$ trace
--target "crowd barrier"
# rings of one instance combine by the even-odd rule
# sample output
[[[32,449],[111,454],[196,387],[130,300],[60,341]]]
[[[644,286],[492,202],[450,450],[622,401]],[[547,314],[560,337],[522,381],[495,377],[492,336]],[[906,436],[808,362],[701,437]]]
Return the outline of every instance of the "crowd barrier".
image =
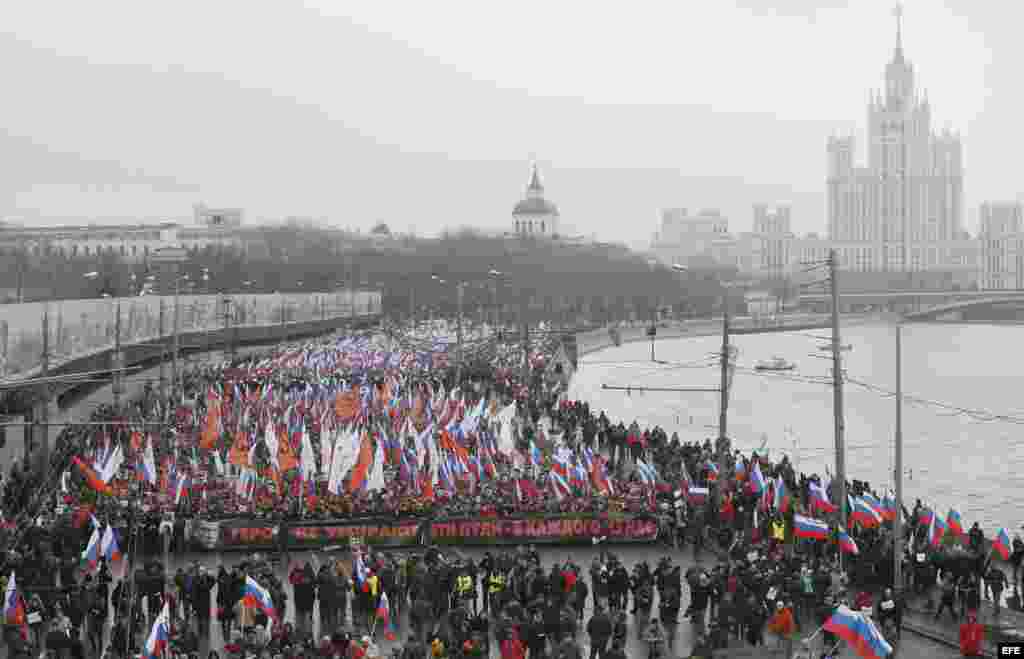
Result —
[[[658,536],[658,521],[654,515],[625,513],[582,513],[578,514],[523,514],[492,518],[480,517],[408,518],[378,517],[345,520],[276,522],[248,519],[197,522],[193,527],[191,543],[195,549],[209,551],[312,550],[355,543],[384,547],[411,547],[433,545],[481,546],[531,544],[591,544],[597,541],[611,543],[652,543]]]

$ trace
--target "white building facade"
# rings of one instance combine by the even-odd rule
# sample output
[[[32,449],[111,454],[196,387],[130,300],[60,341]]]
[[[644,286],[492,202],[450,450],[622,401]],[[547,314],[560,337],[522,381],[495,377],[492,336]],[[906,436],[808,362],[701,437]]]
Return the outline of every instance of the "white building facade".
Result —
[[[981,205],[979,211],[979,240],[981,247],[981,257],[982,267],[981,284],[982,288],[995,290],[1024,289],[1024,206],[1019,202],[986,202]]]
[[[946,130],[939,134],[932,130],[930,102],[915,89],[914,69],[903,53],[901,24],[897,22],[896,47],[891,61],[885,66],[885,90],[873,91],[867,107],[868,124],[867,165],[855,166],[855,141],[852,136],[834,137],[827,142],[827,239],[814,235],[798,238],[791,232],[789,207],[754,206],[754,233],[760,251],[752,260],[759,275],[788,276],[800,268],[802,262],[821,261],[835,248],[842,270],[881,275],[902,273],[939,276],[945,283],[960,287],[977,284],[981,273],[981,244],[964,230],[962,149],[959,136]]]

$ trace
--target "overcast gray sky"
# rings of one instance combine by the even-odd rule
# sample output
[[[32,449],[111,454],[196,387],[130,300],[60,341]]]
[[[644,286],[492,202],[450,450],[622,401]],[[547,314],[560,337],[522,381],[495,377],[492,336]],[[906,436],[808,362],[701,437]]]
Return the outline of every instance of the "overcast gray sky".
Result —
[[[194,201],[247,208],[250,217],[325,216],[337,225],[368,228],[377,220],[425,234],[456,224],[506,228],[526,180],[531,152],[540,160],[549,195],[575,231],[635,243],[649,238],[658,206],[720,207],[736,230],[750,230],[752,202],[792,201],[797,231],[824,231],[824,142],[832,132],[863,131],[869,89],[877,88],[894,43],[893,3],[886,0],[728,0],[611,2],[602,0],[492,0],[148,1],[33,2],[5,3],[0,12],[0,164],[0,214],[20,216],[185,217]],[[1015,156],[1024,149],[1020,123],[1024,108],[1016,64],[1024,60],[1019,31],[1024,4],[959,0],[908,0],[905,4],[904,47],[929,95],[937,125],[960,130],[965,141],[967,216],[984,199],[1017,199],[1022,184]]]

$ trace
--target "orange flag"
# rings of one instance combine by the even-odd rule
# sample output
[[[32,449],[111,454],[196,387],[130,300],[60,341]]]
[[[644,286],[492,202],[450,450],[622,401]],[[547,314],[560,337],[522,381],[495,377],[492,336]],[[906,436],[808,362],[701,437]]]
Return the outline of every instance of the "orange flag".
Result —
[[[287,432],[283,432],[279,434],[278,443],[279,447],[278,460],[281,472],[286,472],[299,466],[299,461],[292,446]]]
[[[89,486],[97,492],[102,494],[111,495],[112,491],[111,487],[102,481],[91,466],[88,465],[77,456],[73,456],[73,461],[79,468]]]
[[[206,450],[212,450],[216,445],[219,435],[221,412],[219,400],[211,397],[208,401],[208,407],[205,421],[205,425],[200,437],[200,447]]]
[[[230,450],[228,459],[230,463],[240,467],[248,467],[250,444],[248,434],[243,431],[235,432],[235,440]]]

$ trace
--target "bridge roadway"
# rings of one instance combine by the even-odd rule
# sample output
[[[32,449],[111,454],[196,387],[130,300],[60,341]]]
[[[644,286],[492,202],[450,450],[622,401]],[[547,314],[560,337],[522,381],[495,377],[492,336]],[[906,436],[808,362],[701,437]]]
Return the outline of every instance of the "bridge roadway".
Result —
[[[595,557],[604,549],[613,551],[629,566],[643,560],[654,566],[663,554],[669,556],[684,570],[698,562],[709,567],[716,561],[710,553],[704,553],[701,561],[694,561],[692,550],[663,549],[648,545],[628,545],[624,546],[580,546],[569,548],[540,548],[546,573],[555,561],[563,561],[570,556],[585,572]],[[944,627],[930,622],[930,616],[908,616],[906,621],[927,635],[905,630],[897,655],[903,659],[950,659],[960,656],[948,626]],[[172,571],[193,561],[215,570],[222,564],[233,565],[244,560],[241,554],[219,553],[191,553],[171,557],[168,566]],[[108,402],[111,396],[110,385],[103,385],[75,402],[64,414],[77,417],[100,402]],[[734,647],[715,657],[782,657],[772,638],[766,636],[766,648]],[[695,630],[684,620],[678,627],[675,656],[687,656],[695,637]],[[688,324],[687,333],[678,336],[720,332],[720,320]],[[646,657],[648,648],[636,639],[635,629],[631,629],[627,651],[628,657]],[[325,559],[324,552],[300,552],[289,555],[292,563],[317,562]],[[401,643],[408,629],[407,619],[403,616],[398,643],[387,642],[378,634],[383,656],[389,656],[391,648]],[[127,383],[126,398],[140,391],[145,377],[155,377],[157,369],[151,368],[138,379]],[[223,642],[218,624],[213,624],[208,648],[221,649]],[[6,466],[17,451],[17,445],[10,441],[0,457]],[[283,564],[277,568],[290,597],[289,602],[295,601]],[[478,560],[487,548],[463,548],[464,553]],[[821,656],[822,648],[820,634],[813,645],[814,657]],[[314,626],[319,638],[324,632],[319,625],[319,614],[315,611]],[[295,610],[289,605],[284,619],[294,623]],[[204,354],[205,359],[216,361],[222,357],[219,352]],[[593,613],[593,599],[587,605],[585,620]],[[846,647],[837,657],[853,657],[852,652]],[[607,330],[600,330],[590,334],[607,339]],[[586,647],[588,638],[582,632],[578,637]],[[582,334],[581,355],[587,338]],[[784,325],[775,331],[783,331],[792,327]],[[121,576],[119,571],[115,571],[115,579]],[[353,628],[349,617],[349,629]]]
[[[647,545],[607,546],[539,547],[545,574],[555,562],[562,564],[569,558],[580,567],[589,584],[588,570],[593,560],[606,550],[613,552],[631,569],[634,564],[645,560],[653,569],[663,555],[667,555],[685,572],[689,567],[699,564],[710,569],[717,560],[705,551],[700,561],[695,561],[691,550],[662,549]],[[896,654],[901,659],[951,659],[962,656],[955,646],[905,629]],[[229,566],[243,561],[243,554],[190,553],[172,558],[168,565],[173,571],[194,561],[215,571],[223,564]],[[742,657],[783,657],[775,638],[766,633],[766,647],[755,648],[736,642],[727,650],[714,653],[716,657],[735,659]],[[682,619],[677,629],[674,656],[688,657],[698,631],[695,625]],[[378,630],[376,636],[383,657],[388,657],[393,647],[400,647],[409,630],[407,615],[400,615],[398,641],[388,642]],[[647,644],[636,639],[636,628],[630,615],[630,633],[626,651],[627,657],[645,657],[649,654]],[[283,560],[276,570],[290,597],[284,620],[295,623],[294,591],[287,578],[287,568]],[[302,564],[308,561],[315,566],[326,559],[326,553],[307,551],[289,554],[290,565]],[[584,627],[593,612],[594,601],[590,596],[586,606],[582,628],[577,637],[584,650],[584,657],[589,656],[589,641]],[[209,649],[221,650],[223,641],[218,624],[212,624],[209,647],[203,647],[203,657]],[[460,553],[479,561],[489,548],[460,547]],[[815,659],[824,651],[820,634],[812,641],[811,648]],[[803,624],[801,637],[810,636],[818,627],[817,620]],[[317,639],[328,633],[320,626],[319,613],[315,610],[313,624]],[[350,613],[344,628],[366,634],[365,626],[354,624]],[[855,657],[852,651],[843,643],[837,657]],[[916,625],[928,624],[924,616],[910,616]],[[688,605],[688,589],[684,587],[683,609]],[[499,656],[497,649],[492,647],[492,657]],[[216,603],[216,594],[210,599]]]

